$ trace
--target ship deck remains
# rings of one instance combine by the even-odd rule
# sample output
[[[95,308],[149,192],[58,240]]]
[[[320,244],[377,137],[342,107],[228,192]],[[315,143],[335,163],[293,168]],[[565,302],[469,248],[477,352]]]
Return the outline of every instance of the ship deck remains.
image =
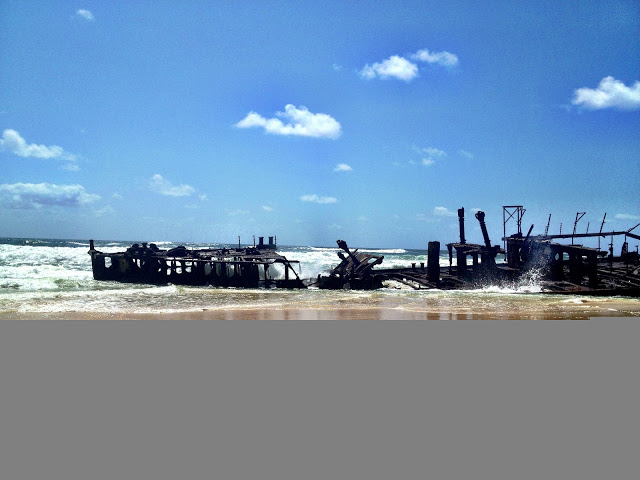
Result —
[[[492,245],[486,228],[484,212],[480,211],[475,214],[483,235],[483,244],[466,243],[464,223],[464,207],[458,210],[460,242],[446,244],[449,255],[449,267],[440,268],[440,242],[428,242],[427,263],[413,264],[408,268],[373,268],[383,262],[383,256],[377,256],[350,250],[344,240],[338,240],[338,247],[347,254],[338,252],[341,262],[326,276],[320,276],[312,283],[322,289],[370,289],[381,288],[387,281],[396,281],[417,290],[428,289],[438,289],[445,290],[482,288],[490,285],[514,286],[526,279],[536,278],[536,282],[542,289],[541,293],[596,295],[607,295],[640,296],[640,254],[629,251],[627,238],[640,239],[639,235],[631,233],[639,224],[625,231],[602,232],[602,227],[598,233],[575,233],[575,224],[573,234],[548,235],[548,225],[544,235],[532,236],[533,224],[525,237],[521,230],[521,220],[525,210],[522,206],[505,206],[503,221],[507,225],[507,215],[517,215],[518,232],[508,237],[503,237],[506,249]],[[611,238],[609,251],[573,244],[574,239],[587,237]],[[613,256],[613,236],[625,236],[620,256]],[[497,254],[505,254],[506,262],[496,263]],[[553,240],[572,239],[572,245],[558,243]]]
[[[265,288],[306,288],[293,266],[299,266],[299,261],[291,260],[277,253],[271,236],[269,244],[264,244],[261,236],[259,245],[251,247],[205,249],[191,249],[181,246],[168,250],[159,249],[155,244],[134,244],[124,252],[109,253],[101,252],[95,249],[93,240],[90,240],[90,253],[94,280],[100,280],[151,284],[208,285],[220,287]],[[280,269],[284,269],[283,279],[281,275]]]

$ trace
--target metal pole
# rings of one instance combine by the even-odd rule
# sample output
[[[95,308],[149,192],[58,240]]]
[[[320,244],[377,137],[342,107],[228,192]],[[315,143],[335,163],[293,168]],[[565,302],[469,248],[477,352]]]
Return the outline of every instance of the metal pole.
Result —
[[[548,233],[549,227],[550,226],[551,214],[549,214],[548,222],[545,229],[545,237]]]

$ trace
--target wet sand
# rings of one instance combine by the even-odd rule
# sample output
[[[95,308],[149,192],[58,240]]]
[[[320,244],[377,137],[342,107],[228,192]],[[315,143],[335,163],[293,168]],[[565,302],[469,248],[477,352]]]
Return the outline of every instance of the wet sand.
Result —
[[[398,308],[275,308],[229,309],[205,309],[199,310],[151,313],[123,312],[0,312],[0,320],[15,319],[33,320],[56,319],[81,320],[98,320],[102,319],[115,320],[488,320],[588,320],[594,317],[637,317],[640,321],[640,306],[636,309],[631,309],[627,307],[617,311],[612,310],[598,311],[571,309],[563,312],[551,311],[526,312],[522,311],[503,312],[490,309],[486,311],[475,312],[467,311],[456,312],[446,311],[421,311]]]

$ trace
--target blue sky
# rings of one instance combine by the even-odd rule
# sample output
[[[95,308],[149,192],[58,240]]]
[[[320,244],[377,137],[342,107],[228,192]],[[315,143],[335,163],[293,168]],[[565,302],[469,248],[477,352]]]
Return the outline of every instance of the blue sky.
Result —
[[[252,242],[252,235],[277,235],[279,244],[334,245],[338,237],[361,246],[424,248],[429,240],[457,241],[457,208],[466,207],[468,241],[483,242],[472,209],[484,209],[493,244],[502,236],[502,205],[525,205],[524,228],[542,234],[551,212],[551,232],[572,230],[576,212],[587,212],[577,231],[598,229],[606,211],[608,229],[627,229],[640,222],[640,6],[637,1],[349,2],[186,2],[1,1],[0,5],[0,236],[215,242]]]

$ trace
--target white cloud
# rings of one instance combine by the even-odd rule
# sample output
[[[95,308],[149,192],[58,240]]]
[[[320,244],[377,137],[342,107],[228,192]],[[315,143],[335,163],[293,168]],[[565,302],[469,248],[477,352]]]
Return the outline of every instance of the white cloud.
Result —
[[[93,21],[94,20],[94,16],[91,11],[84,9],[81,9],[77,10],[76,15],[81,17],[89,21]]]
[[[429,63],[434,63],[443,66],[447,67],[451,67],[456,66],[459,62],[458,58],[456,55],[446,51],[438,52],[431,52],[427,49],[422,49],[417,52],[411,56],[412,59],[421,61]]]
[[[115,211],[109,204],[101,209],[94,211],[94,214],[98,217],[100,217],[108,215],[112,215],[116,212]]]
[[[202,201],[206,201],[207,199],[207,198],[206,194],[200,194],[202,195],[198,195],[198,198]]]
[[[413,150],[422,155],[427,155],[422,159],[421,164],[425,166],[431,166],[435,164],[437,159],[443,158],[447,156],[446,152],[437,148],[433,147],[418,148],[414,146]],[[415,162],[410,161],[411,164],[415,164]]]
[[[149,180],[149,186],[151,190],[162,195],[178,197],[183,196],[189,196],[196,192],[194,188],[185,184],[174,186],[168,181],[164,179],[161,175],[156,174]]]
[[[438,206],[434,208],[433,213],[434,215],[439,216],[457,216],[457,213],[449,210],[446,207]]]
[[[414,147],[414,148],[418,153],[425,154],[431,157],[443,157],[447,155],[445,151],[439,149],[434,147],[430,147],[420,148]]]
[[[315,114],[309,111],[306,107],[302,106],[298,108],[291,104],[286,104],[284,112],[276,112],[277,118],[272,118],[268,119],[255,112],[251,112],[243,119],[234,126],[240,128],[263,127],[267,133],[281,135],[294,135],[320,138],[322,137],[334,139],[338,138],[341,134],[341,124],[328,114],[320,113]]]
[[[418,76],[418,69],[417,65],[400,56],[394,55],[379,63],[368,64],[361,70],[360,75],[367,79],[374,79],[376,76],[385,79],[391,77],[397,78],[408,82]]]
[[[319,196],[316,194],[308,194],[300,197],[300,200],[304,202],[316,203],[321,204],[326,204],[335,203],[339,200],[333,197]]]
[[[273,212],[274,210],[274,208],[270,206],[264,205],[263,204],[262,209],[265,211],[269,212]]]
[[[628,87],[622,82],[610,76],[608,76],[602,79],[597,89],[583,88],[579,88],[574,91],[574,97],[571,104],[577,105],[581,105],[586,108],[595,110],[599,109],[612,108],[623,110],[635,110],[640,109],[640,81],[636,81],[632,87]]]
[[[60,169],[68,171],[75,172],[80,170],[80,168],[77,164],[71,163],[70,163],[60,167]]]
[[[27,144],[25,140],[16,130],[10,129],[5,129],[0,140],[0,149],[8,151],[25,158],[30,157],[49,159],[50,158],[61,158],[70,161],[74,161],[76,156],[65,151],[62,147],[55,145],[50,146],[31,144]]]
[[[418,65],[403,56],[394,55],[381,62],[374,63],[371,65],[367,64],[359,73],[363,78],[370,79],[378,77],[384,79],[392,77],[409,82],[419,76],[419,72]],[[431,52],[427,49],[422,49],[417,52],[408,56],[412,60],[440,65],[448,68],[456,66],[459,62],[458,57],[454,54],[446,51],[438,52]]]
[[[616,214],[614,217],[615,219],[620,220],[640,220],[640,216],[636,215],[628,214]]]
[[[339,164],[334,168],[334,172],[341,172],[352,171],[353,169],[352,167],[347,164],[343,163],[340,164]]]
[[[116,192],[112,194],[112,198],[117,199],[122,199],[123,197],[120,193]]]
[[[469,159],[473,159],[474,158],[474,154],[465,150],[460,149],[458,152],[460,155]]]
[[[415,217],[417,221],[433,224],[441,222],[441,218],[437,218],[432,215],[428,215],[424,213],[417,213]]]
[[[37,184],[23,183],[18,183],[14,184],[0,184],[0,200],[5,204],[12,208],[25,209],[38,209],[49,206],[72,207],[84,206],[94,202],[101,198],[99,195],[89,194],[85,191],[84,187],[80,185],[59,185],[44,183]]]
[[[333,64],[332,67],[334,71],[340,71],[344,68],[342,66],[337,64]]]

